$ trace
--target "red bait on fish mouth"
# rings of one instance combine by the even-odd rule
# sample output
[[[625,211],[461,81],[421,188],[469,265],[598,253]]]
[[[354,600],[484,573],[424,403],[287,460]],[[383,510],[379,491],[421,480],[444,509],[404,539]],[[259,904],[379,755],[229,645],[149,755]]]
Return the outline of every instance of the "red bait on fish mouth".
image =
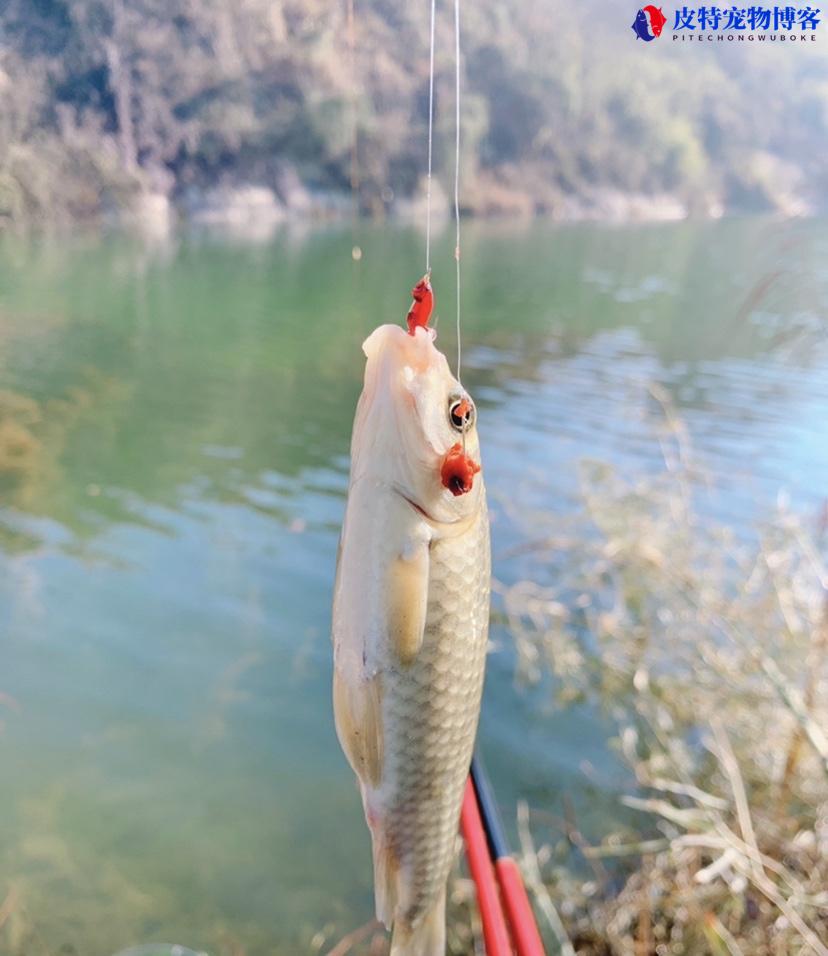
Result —
[[[480,470],[480,465],[475,462],[464,453],[462,445],[458,442],[449,450],[444,459],[441,468],[441,479],[443,486],[450,490],[455,497],[466,494],[472,490],[474,477]]]
[[[414,300],[407,315],[407,322],[409,334],[413,336],[417,327],[427,328],[433,310],[434,296],[430,281],[430,275],[426,274],[414,287],[411,294]]]

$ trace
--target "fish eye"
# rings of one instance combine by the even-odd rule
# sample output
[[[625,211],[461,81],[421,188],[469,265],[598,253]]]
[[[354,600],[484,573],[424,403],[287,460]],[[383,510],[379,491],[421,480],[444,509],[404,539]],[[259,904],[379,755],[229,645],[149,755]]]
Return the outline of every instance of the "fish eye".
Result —
[[[466,395],[452,396],[449,403],[449,420],[452,426],[456,431],[465,432],[471,428],[475,420],[475,407],[470,398]]]

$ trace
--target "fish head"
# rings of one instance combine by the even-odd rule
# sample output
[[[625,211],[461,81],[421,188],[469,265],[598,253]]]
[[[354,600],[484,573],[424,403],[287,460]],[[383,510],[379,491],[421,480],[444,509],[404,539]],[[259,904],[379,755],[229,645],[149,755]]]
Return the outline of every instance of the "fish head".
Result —
[[[437,522],[453,522],[471,515],[479,505],[483,482],[477,475],[481,468],[475,404],[468,393],[452,374],[445,357],[435,346],[432,329],[417,327],[412,335],[396,325],[384,325],[375,330],[362,346],[367,358],[364,386],[357,413],[352,441],[352,476],[370,478],[397,491],[426,516]]]

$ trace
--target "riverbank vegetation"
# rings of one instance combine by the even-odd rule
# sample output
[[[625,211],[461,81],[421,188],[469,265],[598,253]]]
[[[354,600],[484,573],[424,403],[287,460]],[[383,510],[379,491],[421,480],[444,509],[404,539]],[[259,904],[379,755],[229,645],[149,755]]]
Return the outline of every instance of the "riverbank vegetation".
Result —
[[[328,4],[315,0],[249,0],[231,5],[204,0],[10,0],[0,8],[0,224],[11,226],[120,219],[166,223],[172,205],[191,219],[334,215],[350,211],[351,196],[364,214],[411,213],[425,169],[428,90],[428,8],[357,0],[352,26],[347,3]],[[632,11],[612,15],[596,0],[581,3],[576,14],[561,0],[536,8],[510,0],[486,0],[463,11],[463,201],[468,213],[610,218],[679,216],[748,208],[800,213],[816,208],[828,185],[822,159],[828,121],[828,64],[820,43],[799,45],[793,50],[729,44],[673,44],[667,32],[657,43],[643,44],[630,29]],[[436,171],[441,182],[450,173],[453,143],[452,11],[439,9],[436,69]]]
[[[602,956],[645,953],[771,956],[828,952],[828,572],[825,561],[825,516],[796,516],[782,499],[749,540],[706,518],[695,502],[706,478],[693,462],[687,436],[660,391],[653,392],[668,416],[662,440],[667,468],[661,474],[629,480],[603,464],[584,466],[583,509],[573,525],[562,528],[559,519],[533,541],[544,573],[536,580],[504,589],[502,597],[526,676],[552,668],[562,704],[582,697],[605,709],[618,728],[617,749],[634,773],[638,785],[622,801],[640,814],[640,825],[608,832],[599,844],[589,845],[579,831],[576,815],[549,816],[548,808],[523,806],[519,812],[526,872],[542,874],[545,909],[555,906],[567,931],[560,931],[560,952]]]

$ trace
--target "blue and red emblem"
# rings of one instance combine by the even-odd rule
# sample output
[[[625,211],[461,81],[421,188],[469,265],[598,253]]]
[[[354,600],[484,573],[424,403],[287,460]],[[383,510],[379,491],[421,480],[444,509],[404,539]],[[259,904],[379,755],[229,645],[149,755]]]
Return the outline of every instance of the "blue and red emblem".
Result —
[[[661,9],[650,4],[638,10],[632,28],[638,38],[648,42],[661,35],[666,19]]]

